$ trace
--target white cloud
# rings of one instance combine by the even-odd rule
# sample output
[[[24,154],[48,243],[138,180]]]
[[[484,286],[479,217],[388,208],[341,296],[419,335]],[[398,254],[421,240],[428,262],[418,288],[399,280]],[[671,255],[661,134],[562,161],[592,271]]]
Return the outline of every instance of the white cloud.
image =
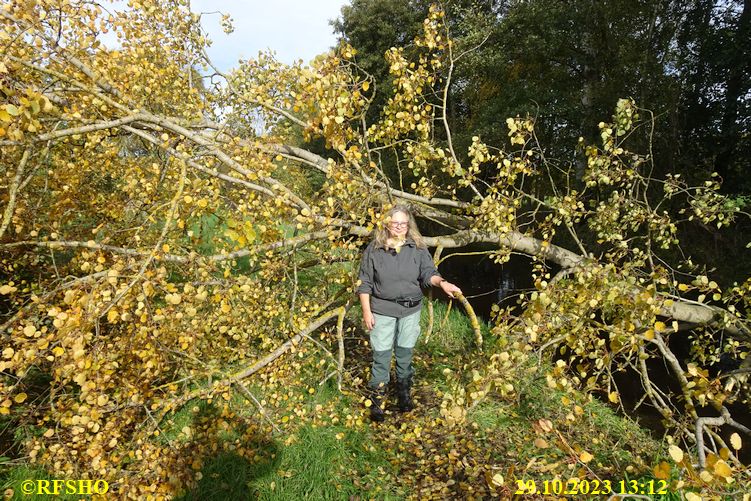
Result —
[[[279,60],[288,64],[300,59],[307,63],[318,54],[325,52],[335,45],[336,40],[328,21],[338,17],[345,0],[192,0],[191,7],[194,12],[219,12],[231,15],[235,31],[227,36],[221,29],[221,14],[203,15],[202,23],[213,42],[208,51],[210,57],[220,70],[227,70],[236,65],[239,59],[255,57],[259,51],[270,49],[275,52]]]

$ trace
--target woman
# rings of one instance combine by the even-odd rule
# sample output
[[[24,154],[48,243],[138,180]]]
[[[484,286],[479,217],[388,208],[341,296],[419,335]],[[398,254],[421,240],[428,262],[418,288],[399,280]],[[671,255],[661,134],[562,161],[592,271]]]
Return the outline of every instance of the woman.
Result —
[[[450,297],[461,290],[441,277],[436,268],[409,209],[405,206],[399,205],[387,212],[387,227],[375,231],[375,236],[364,252],[360,268],[358,293],[362,307],[364,325],[369,332],[373,358],[371,378],[369,384],[371,392],[371,420],[379,422],[385,420],[382,403],[390,377],[392,349],[395,355],[396,363],[398,409],[404,413],[414,408],[410,395],[413,373],[412,360],[414,347],[420,332],[420,316],[422,301],[422,289],[431,286],[439,287]]]

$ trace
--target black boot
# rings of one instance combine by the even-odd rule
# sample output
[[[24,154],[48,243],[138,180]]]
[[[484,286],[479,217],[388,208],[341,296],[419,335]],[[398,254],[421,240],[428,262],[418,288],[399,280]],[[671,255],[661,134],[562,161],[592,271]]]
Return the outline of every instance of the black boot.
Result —
[[[370,411],[370,417],[373,422],[383,422],[385,418],[384,408],[384,400],[386,393],[386,387],[381,387],[377,389],[371,389],[369,397],[371,402]]]
[[[413,401],[411,397],[411,388],[412,382],[410,378],[405,380],[397,380],[397,387],[398,409],[401,412],[408,412],[414,410],[414,405]]]

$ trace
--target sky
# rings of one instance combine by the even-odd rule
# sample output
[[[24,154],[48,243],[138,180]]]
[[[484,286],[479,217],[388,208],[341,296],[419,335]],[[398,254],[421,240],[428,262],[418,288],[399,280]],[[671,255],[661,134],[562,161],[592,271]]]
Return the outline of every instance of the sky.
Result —
[[[238,59],[256,57],[259,51],[270,49],[275,52],[278,60],[288,65],[301,58],[305,64],[319,54],[325,52],[335,45],[336,38],[328,21],[337,18],[346,0],[192,0],[191,9],[198,13],[218,12],[231,15],[234,32],[228,35],[222,31],[220,13],[202,15],[202,24],[213,43],[208,50],[209,56],[218,69],[225,71],[236,66]]]

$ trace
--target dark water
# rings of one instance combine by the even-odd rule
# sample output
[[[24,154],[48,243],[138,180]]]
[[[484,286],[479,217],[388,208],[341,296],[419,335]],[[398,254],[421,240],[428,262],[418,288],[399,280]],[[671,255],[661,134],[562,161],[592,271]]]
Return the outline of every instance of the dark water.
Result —
[[[498,264],[492,261],[488,255],[460,255],[464,253],[489,251],[495,247],[487,245],[476,244],[470,246],[444,251],[441,257],[445,258],[439,266],[439,271],[443,277],[461,288],[464,295],[469,301],[478,317],[486,321],[490,320],[491,305],[497,304],[502,307],[515,306],[520,293],[533,289],[533,283],[531,277],[531,260],[524,256],[513,255],[508,263]],[[447,299],[442,293],[434,290],[434,297],[441,295],[443,299]],[[435,250],[430,248],[431,255]]]

